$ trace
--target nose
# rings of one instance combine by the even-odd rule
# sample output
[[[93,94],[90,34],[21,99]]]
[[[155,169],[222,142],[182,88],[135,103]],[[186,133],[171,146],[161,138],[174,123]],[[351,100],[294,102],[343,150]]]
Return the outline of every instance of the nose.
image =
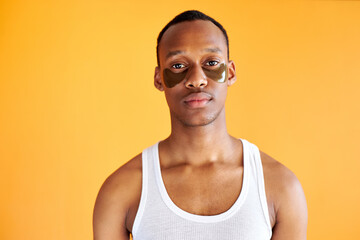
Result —
[[[203,70],[200,66],[196,65],[194,65],[190,70],[188,73],[185,84],[187,88],[202,88],[206,86],[207,86],[207,79],[205,74]]]

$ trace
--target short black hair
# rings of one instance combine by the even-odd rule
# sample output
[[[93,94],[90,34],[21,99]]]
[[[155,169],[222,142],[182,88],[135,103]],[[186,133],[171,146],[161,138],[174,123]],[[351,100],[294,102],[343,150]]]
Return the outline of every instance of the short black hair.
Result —
[[[161,31],[158,36],[157,41],[157,45],[156,49],[157,55],[157,62],[158,66],[160,66],[159,55],[159,44],[164,34],[168,28],[175,24],[187,21],[191,21],[200,20],[209,21],[216,25],[222,32],[225,38],[227,47],[227,55],[229,60],[229,43],[228,36],[226,31],[221,24],[209,16],[199,11],[195,10],[190,10],[179,14],[166,25]]]

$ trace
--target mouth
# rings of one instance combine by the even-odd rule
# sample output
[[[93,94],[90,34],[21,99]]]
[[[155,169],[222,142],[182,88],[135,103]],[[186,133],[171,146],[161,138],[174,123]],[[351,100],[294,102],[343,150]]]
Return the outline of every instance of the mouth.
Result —
[[[189,107],[190,108],[200,108],[205,107],[211,100],[212,102],[212,97],[210,94],[202,92],[197,92],[199,93],[192,93],[186,96],[183,101],[184,101],[185,105]]]

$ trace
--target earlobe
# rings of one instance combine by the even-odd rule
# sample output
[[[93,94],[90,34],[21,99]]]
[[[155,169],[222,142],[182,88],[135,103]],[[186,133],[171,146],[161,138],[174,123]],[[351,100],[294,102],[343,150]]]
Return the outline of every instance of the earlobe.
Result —
[[[229,87],[230,86],[233,85],[236,81],[236,74],[235,65],[233,61],[229,61],[228,66],[228,79],[227,83]]]
[[[154,80],[154,85],[158,90],[163,91],[164,91],[163,82],[162,84],[161,77],[160,68],[158,65],[155,69]]]

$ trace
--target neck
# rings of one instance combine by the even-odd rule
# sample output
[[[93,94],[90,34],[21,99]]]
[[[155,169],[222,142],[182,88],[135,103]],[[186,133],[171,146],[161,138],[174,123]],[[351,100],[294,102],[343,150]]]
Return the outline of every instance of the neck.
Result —
[[[169,166],[179,164],[183,164],[200,165],[227,161],[233,157],[238,152],[240,141],[229,135],[226,127],[225,114],[223,113],[218,116],[212,123],[202,126],[187,126],[173,119],[172,120],[172,130],[170,136],[160,143],[160,149],[164,160],[163,163]]]

